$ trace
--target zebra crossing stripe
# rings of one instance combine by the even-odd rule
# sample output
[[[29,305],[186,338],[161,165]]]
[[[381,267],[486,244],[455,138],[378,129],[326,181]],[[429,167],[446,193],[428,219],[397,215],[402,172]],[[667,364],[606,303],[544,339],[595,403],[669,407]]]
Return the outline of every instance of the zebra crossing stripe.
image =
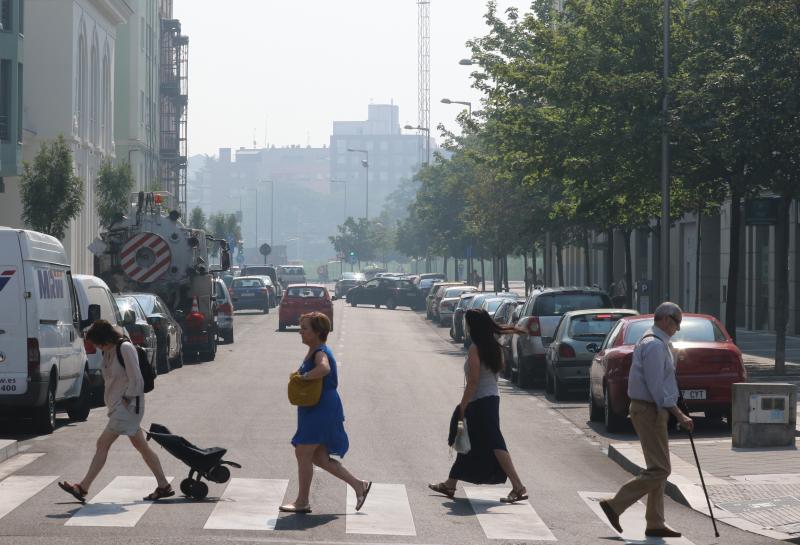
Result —
[[[405,485],[399,484],[373,483],[366,502],[360,511],[355,512],[356,496],[352,488],[347,485],[346,516],[346,534],[355,534],[417,536]]]
[[[499,501],[500,497],[505,496],[508,492],[508,488],[490,487],[477,487],[465,486],[464,491],[470,503],[487,538],[494,539],[544,541],[557,541],[557,539],[538,515],[528,501],[524,501],[513,504],[506,504]]]
[[[19,454],[1,463],[0,464],[0,480],[2,480],[28,465],[40,457],[44,455],[44,453],[27,453],[23,454]]]
[[[0,519],[4,517],[19,506],[56,480],[58,476],[11,476],[0,482]]]
[[[621,536],[626,544],[635,545],[695,545],[685,537],[677,538],[645,537],[646,522],[645,517],[645,507],[641,502],[637,502],[625,511],[620,518],[620,524],[623,529]],[[618,533],[613,528],[599,505],[600,500],[614,496],[614,492],[589,492],[581,491],[577,493],[601,521],[606,524],[612,533]]]
[[[283,501],[289,481],[285,479],[268,479],[232,478],[216,505],[213,512],[206,522],[204,529],[240,530],[274,530],[279,514],[278,508]]]
[[[131,476],[117,476],[87,504],[81,508],[66,522],[65,526],[116,527],[134,527],[153,503],[142,499],[156,488],[157,484],[155,477]],[[168,482],[172,481],[174,477],[167,477]]]

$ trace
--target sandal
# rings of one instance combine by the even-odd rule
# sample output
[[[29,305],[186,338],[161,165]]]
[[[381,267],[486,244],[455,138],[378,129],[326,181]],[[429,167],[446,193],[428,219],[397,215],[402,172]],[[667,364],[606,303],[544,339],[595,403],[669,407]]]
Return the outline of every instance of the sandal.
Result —
[[[507,496],[500,499],[501,502],[510,504],[529,499],[528,498],[527,492],[524,486],[520,490],[512,490]]]
[[[297,504],[285,504],[280,506],[279,507],[279,511],[283,512],[299,514],[308,514],[312,512],[310,505],[300,506],[295,505]]]
[[[370,491],[372,485],[372,481],[363,481],[361,484],[366,483],[363,490],[363,495],[357,497],[357,502],[355,508],[356,511],[360,511]]]
[[[160,499],[169,497],[174,496],[175,493],[169,484],[164,487],[157,487],[155,491],[151,493],[147,496],[143,498],[146,501],[156,501]]]
[[[67,481],[58,482],[58,486],[63,490],[71,495],[81,503],[84,504],[86,503],[86,497],[88,493],[81,485],[77,483],[73,484],[68,483]]]
[[[432,490],[445,496],[451,499],[454,499],[456,489],[448,487],[443,483],[432,484],[428,484],[428,487]]]

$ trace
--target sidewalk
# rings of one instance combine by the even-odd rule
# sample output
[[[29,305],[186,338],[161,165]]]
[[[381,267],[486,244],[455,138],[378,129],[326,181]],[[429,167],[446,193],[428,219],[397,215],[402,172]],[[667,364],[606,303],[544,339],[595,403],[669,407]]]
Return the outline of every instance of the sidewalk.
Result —
[[[737,329],[737,345],[743,354],[743,358],[749,374],[753,373],[759,376],[766,376],[773,375],[775,352],[775,333],[763,331],[753,331],[742,329]],[[786,374],[800,376],[800,336],[786,335]]]

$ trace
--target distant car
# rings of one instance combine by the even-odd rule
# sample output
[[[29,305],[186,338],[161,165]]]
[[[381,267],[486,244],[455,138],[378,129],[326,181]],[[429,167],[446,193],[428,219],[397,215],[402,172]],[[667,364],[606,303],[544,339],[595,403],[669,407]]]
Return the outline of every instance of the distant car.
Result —
[[[436,320],[435,307],[440,299],[440,294],[443,294],[445,288],[452,286],[461,286],[465,285],[465,282],[442,281],[435,281],[430,287],[425,299],[426,303],[426,319],[432,320]]]
[[[635,310],[623,309],[588,309],[590,310],[571,311],[564,314],[546,351],[546,391],[553,394],[556,400],[562,400],[569,390],[577,389],[587,391],[589,383],[589,369],[593,358],[608,333],[621,317],[639,315]]]
[[[349,290],[366,281],[365,277],[362,273],[352,272],[344,272],[339,280],[335,283],[334,293],[337,298],[341,298],[346,296]]]
[[[217,333],[225,343],[230,343],[234,342],[234,309],[231,296],[227,287],[222,279],[219,278],[214,280],[215,288],[215,307],[214,305]]]
[[[468,348],[472,342],[468,331],[466,327],[465,318],[466,310],[471,309],[482,308],[492,315],[501,301],[496,301],[489,307],[484,306],[485,302],[490,299],[512,298],[515,299],[519,298],[519,294],[512,292],[480,292],[470,301],[469,305],[461,315],[461,329],[463,337],[463,344],[464,348]]]
[[[413,283],[407,280],[386,278],[375,278],[350,290],[347,295],[347,302],[354,307],[360,304],[372,305],[376,308],[384,306],[392,310],[399,306],[409,307],[415,310],[422,310],[424,306],[424,300],[420,291]]]
[[[270,276],[266,275],[252,275],[255,276],[259,276],[263,281],[269,292],[269,302],[270,308],[275,308],[280,300],[277,287],[273,282]]]
[[[123,322],[133,344],[142,347],[146,354],[155,375],[157,375],[157,365],[156,361],[157,347],[157,336],[153,327],[147,320],[147,316],[139,303],[133,296],[125,294],[115,295],[115,300],[120,311],[123,317]]]
[[[519,317],[519,312],[522,306],[525,302],[525,298],[511,299],[505,298],[497,309],[493,316],[493,320],[500,325],[504,325],[511,326],[515,325]],[[511,344],[512,334],[504,334],[497,338],[503,352],[504,361],[503,378],[512,378],[511,361],[513,355],[511,349]]]
[[[518,326],[527,331],[527,335],[515,334],[512,343],[513,356],[512,369],[518,385],[524,388],[532,386],[537,381],[544,382],[546,365],[545,354],[548,345],[551,341],[561,317],[566,312],[585,309],[609,309],[613,307],[610,297],[604,291],[590,287],[558,287],[550,288],[534,289],[521,312]]]
[[[227,288],[228,287],[229,288],[232,282],[235,275],[231,274],[224,274],[220,275],[220,277],[224,282]]]
[[[452,339],[458,342],[463,341],[463,314],[471,304],[472,300],[479,292],[468,292],[461,295],[454,309],[451,324],[450,335]]]
[[[278,279],[278,273],[276,267],[269,265],[245,265],[241,270],[239,276],[269,276],[271,279],[275,290],[276,300],[279,301],[282,296],[282,287]],[[230,288],[230,284],[228,284],[229,290]]]
[[[323,313],[331,320],[332,329],[334,321],[332,299],[325,285],[315,284],[289,285],[285,291],[279,307],[279,330],[284,331],[289,326],[299,325],[300,317],[304,314],[315,311]]]
[[[438,304],[434,310],[434,314],[440,325],[444,326],[451,324],[455,308],[461,296],[466,293],[472,293],[477,291],[477,287],[463,285],[461,286],[454,286],[446,287],[441,295]]]
[[[306,275],[303,265],[281,265],[277,267],[278,282],[285,288],[293,284],[302,284],[307,282]]]
[[[157,339],[156,363],[159,375],[167,373],[172,369],[179,368],[183,365],[182,329],[164,302],[159,296],[149,293],[132,293],[126,294],[135,298],[141,306],[147,317],[147,321],[153,326]]]
[[[368,268],[363,271],[366,279],[369,280],[375,278],[378,274],[382,273],[386,273],[388,271],[384,268]]]
[[[270,292],[265,282],[263,277],[259,276],[236,277],[232,283],[230,293],[235,310],[253,309],[260,310],[265,314],[269,314],[270,304]]]
[[[730,427],[731,421],[732,384],[739,382],[745,382],[747,378],[741,352],[721,323],[713,315],[683,314],[680,330],[671,339],[676,359],[676,376],[679,388],[690,411],[703,411],[708,419],[726,419]],[[604,421],[606,429],[610,432],[618,431],[626,425],[630,400],[627,394],[628,378],[634,348],[643,335],[654,323],[653,314],[621,318],[600,346],[591,363],[589,404],[591,421]]]

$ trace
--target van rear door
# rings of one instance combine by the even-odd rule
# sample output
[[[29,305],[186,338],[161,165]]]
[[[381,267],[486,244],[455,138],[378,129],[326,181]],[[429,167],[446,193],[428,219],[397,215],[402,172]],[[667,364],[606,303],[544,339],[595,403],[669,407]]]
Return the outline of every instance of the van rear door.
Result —
[[[27,389],[27,325],[26,306],[24,296],[24,281],[21,263],[21,252],[17,231],[0,231],[0,310],[0,371],[0,395],[17,395],[25,393]]]

